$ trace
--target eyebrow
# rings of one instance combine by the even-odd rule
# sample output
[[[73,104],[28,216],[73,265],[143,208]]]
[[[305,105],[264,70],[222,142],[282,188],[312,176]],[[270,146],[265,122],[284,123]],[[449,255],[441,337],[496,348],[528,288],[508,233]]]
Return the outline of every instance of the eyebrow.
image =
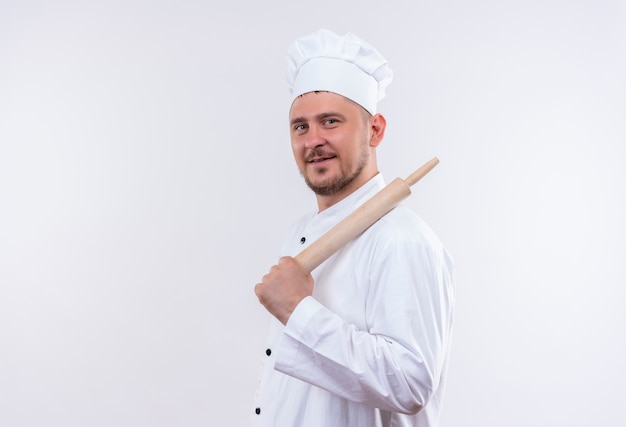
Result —
[[[345,115],[342,114],[337,112],[332,111],[328,112],[324,112],[313,117],[317,121],[321,121],[329,117],[337,117],[341,119],[345,119]],[[290,125],[294,125],[298,123],[304,123],[308,121],[308,120],[305,116],[302,116],[294,118],[290,121]]]

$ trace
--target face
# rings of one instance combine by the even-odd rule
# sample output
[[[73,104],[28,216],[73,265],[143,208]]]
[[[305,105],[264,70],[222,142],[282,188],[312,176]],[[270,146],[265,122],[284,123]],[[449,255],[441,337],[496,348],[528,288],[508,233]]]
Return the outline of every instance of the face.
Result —
[[[310,92],[296,98],[290,110],[290,132],[293,153],[298,167],[308,186],[320,197],[334,203],[358,188],[377,173],[377,169],[374,149],[380,141],[384,132],[384,122],[381,133],[377,123],[385,120],[379,115],[371,117],[360,106],[344,97],[330,92]]]

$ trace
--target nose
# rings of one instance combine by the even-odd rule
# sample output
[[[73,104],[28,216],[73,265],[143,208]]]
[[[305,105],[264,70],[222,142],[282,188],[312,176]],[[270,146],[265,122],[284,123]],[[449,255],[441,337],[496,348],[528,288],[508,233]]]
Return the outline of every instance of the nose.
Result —
[[[325,140],[321,131],[317,126],[310,126],[306,134],[304,144],[305,142],[305,148],[309,149],[313,149],[324,144]]]

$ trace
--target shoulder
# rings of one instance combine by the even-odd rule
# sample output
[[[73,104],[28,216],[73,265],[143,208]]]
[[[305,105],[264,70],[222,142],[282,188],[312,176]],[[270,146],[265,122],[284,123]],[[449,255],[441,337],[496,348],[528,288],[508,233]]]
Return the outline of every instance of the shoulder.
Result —
[[[379,220],[367,231],[367,240],[371,243],[372,256],[376,259],[391,254],[403,253],[407,255],[411,254],[432,259],[438,259],[448,264],[452,262],[452,258],[436,233],[419,215],[401,204]]]
[[[400,205],[391,211],[372,226],[372,231],[376,234],[378,238],[388,240],[399,242],[411,242],[435,245],[441,245],[441,241],[429,225],[416,213],[407,207]]]

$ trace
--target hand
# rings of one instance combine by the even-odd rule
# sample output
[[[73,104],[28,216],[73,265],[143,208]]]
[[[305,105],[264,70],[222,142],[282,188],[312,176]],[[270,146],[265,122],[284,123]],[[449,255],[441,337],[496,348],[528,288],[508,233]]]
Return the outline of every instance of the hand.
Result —
[[[267,275],[263,277],[261,283],[255,284],[255,293],[261,304],[282,323],[286,324],[292,313],[301,300],[308,296],[312,295],[314,283],[312,276],[308,273],[291,257],[283,257],[279,259],[278,264],[272,267]]]

